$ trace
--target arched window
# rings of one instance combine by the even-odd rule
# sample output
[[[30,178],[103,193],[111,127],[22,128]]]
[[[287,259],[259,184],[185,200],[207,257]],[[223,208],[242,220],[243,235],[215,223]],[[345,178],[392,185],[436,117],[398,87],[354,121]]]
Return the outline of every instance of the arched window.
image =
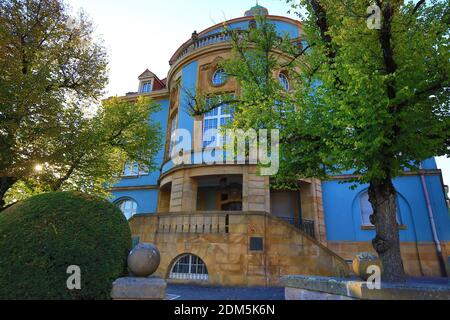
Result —
[[[207,281],[209,277],[208,276],[208,271],[206,266],[204,262],[197,256],[189,254],[187,254],[180,257],[174,264],[170,273],[170,279],[185,280],[198,280]]]
[[[370,217],[373,213],[373,209],[371,204],[369,200],[369,193],[366,191],[360,195],[360,203],[361,211],[362,225],[370,227],[374,225],[370,222]],[[402,221],[399,206],[399,202],[397,199],[397,220],[399,225],[401,225]]]
[[[289,91],[290,90],[290,86],[288,78],[287,78],[286,74],[282,73],[280,73],[279,76],[279,81],[282,87],[285,91]]]
[[[222,85],[226,82],[227,78],[227,74],[225,73],[224,69],[220,68],[215,71],[212,78],[212,82],[214,86],[218,86]]]
[[[134,200],[128,199],[126,200],[124,200],[118,203],[118,206],[119,208],[128,220],[132,218],[137,212],[137,204]]]

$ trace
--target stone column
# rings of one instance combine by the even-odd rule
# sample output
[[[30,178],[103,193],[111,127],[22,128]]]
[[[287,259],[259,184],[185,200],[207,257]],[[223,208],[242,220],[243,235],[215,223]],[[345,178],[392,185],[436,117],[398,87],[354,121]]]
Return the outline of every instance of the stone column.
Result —
[[[198,184],[196,180],[190,177],[188,170],[182,170],[174,173],[172,184],[170,206],[170,212],[192,212],[196,211],[197,207],[197,194]]]
[[[311,179],[301,183],[301,196],[302,218],[309,220],[314,220],[315,224],[315,229],[316,239],[322,244],[326,245],[326,230],[323,205],[321,180],[317,179]]]
[[[267,176],[259,176],[257,173],[257,166],[247,166],[244,168],[243,179],[243,211],[259,211],[270,212],[270,178]]]
[[[190,176],[186,170],[184,177],[183,187],[182,210],[184,212],[195,212],[197,209],[197,201],[198,183],[196,179],[190,177]]]

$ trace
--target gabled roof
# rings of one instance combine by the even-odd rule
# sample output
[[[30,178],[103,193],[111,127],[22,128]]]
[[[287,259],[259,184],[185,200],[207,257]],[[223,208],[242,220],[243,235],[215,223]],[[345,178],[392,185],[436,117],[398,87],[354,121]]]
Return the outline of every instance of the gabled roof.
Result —
[[[146,69],[138,78],[139,81],[143,81],[148,80],[153,78],[155,83],[153,87],[154,90],[160,90],[166,87],[166,83],[165,79],[161,80],[152,72],[148,69]]]
[[[140,80],[142,80],[154,77],[155,78],[157,78],[159,80],[157,76],[152,72],[148,69],[147,69],[137,78]]]

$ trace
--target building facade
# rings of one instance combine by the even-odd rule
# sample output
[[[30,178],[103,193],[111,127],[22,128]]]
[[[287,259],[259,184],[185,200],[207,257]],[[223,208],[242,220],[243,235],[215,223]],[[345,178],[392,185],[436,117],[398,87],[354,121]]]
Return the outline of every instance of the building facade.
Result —
[[[368,201],[367,186],[350,189],[350,184],[346,184],[347,175],[334,177],[327,181],[308,179],[299,181],[299,191],[279,190],[272,189],[270,176],[259,176],[257,166],[232,164],[228,165],[175,165],[169,156],[173,147],[171,136],[176,129],[185,129],[190,133],[194,157],[206,145],[219,138],[207,134],[209,128],[217,129],[232,117],[226,109],[220,107],[202,116],[191,117],[187,111],[192,91],[210,94],[226,92],[239,95],[239,89],[235,81],[227,77],[219,66],[220,60],[230,57],[231,47],[223,31],[225,26],[235,30],[248,28],[253,24],[255,13],[265,14],[281,35],[289,35],[294,41],[302,41],[302,26],[300,22],[289,18],[269,15],[267,9],[257,6],[245,12],[245,16],[213,26],[199,33],[194,32],[191,38],[178,49],[170,60],[170,70],[166,79],[161,80],[147,69],[139,78],[139,92],[128,94],[121,99],[133,101],[143,94],[161,105],[161,111],[154,115],[164,133],[163,147],[157,155],[158,172],[140,172],[137,165],[126,165],[123,178],[113,189],[114,201],[129,219],[135,241],[155,243],[161,251],[162,259],[157,275],[175,282],[193,282],[224,285],[277,285],[280,276],[292,274],[306,274],[336,276],[350,274],[348,263],[360,252],[373,251],[371,244],[375,231],[369,220],[372,210]],[[423,163],[421,172],[408,172],[394,181],[398,192],[398,218],[401,231],[402,253],[407,273],[416,276],[443,276],[450,252],[450,219],[442,177],[433,158]],[[276,75],[285,88],[289,90],[289,77],[281,71]]]

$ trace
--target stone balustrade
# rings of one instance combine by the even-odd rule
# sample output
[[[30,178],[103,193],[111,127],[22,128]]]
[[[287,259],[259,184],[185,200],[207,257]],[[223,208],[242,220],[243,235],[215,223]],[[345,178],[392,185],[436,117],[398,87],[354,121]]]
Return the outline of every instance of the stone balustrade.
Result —
[[[157,233],[187,233],[202,234],[223,233],[221,234],[229,233],[229,215],[226,213],[217,213],[213,214],[207,213],[203,214],[199,213],[193,214],[176,214],[158,215],[158,226]]]
[[[211,45],[219,43],[228,42],[230,39],[230,35],[225,32],[218,32],[220,33],[215,33],[204,36],[199,38],[195,40],[190,40],[180,48],[178,52],[170,62],[171,66],[172,65],[183,58],[190,53],[200,48]]]
[[[169,64],[172,65],[182,59],[187,55],[192,52],[196,50],[210,45],[227,42],[231,41],[231,36],[229,32],[224,31],[220,32],[209,34],[199,38],[191,39],[187,42],[181,47],[170,61]],[[296,44],[301,52],[302,51],[304,44],[302,39],[292,39],[292,42]],[[243,30],[238,30],[237,32],[243,33],[247,32]]]

